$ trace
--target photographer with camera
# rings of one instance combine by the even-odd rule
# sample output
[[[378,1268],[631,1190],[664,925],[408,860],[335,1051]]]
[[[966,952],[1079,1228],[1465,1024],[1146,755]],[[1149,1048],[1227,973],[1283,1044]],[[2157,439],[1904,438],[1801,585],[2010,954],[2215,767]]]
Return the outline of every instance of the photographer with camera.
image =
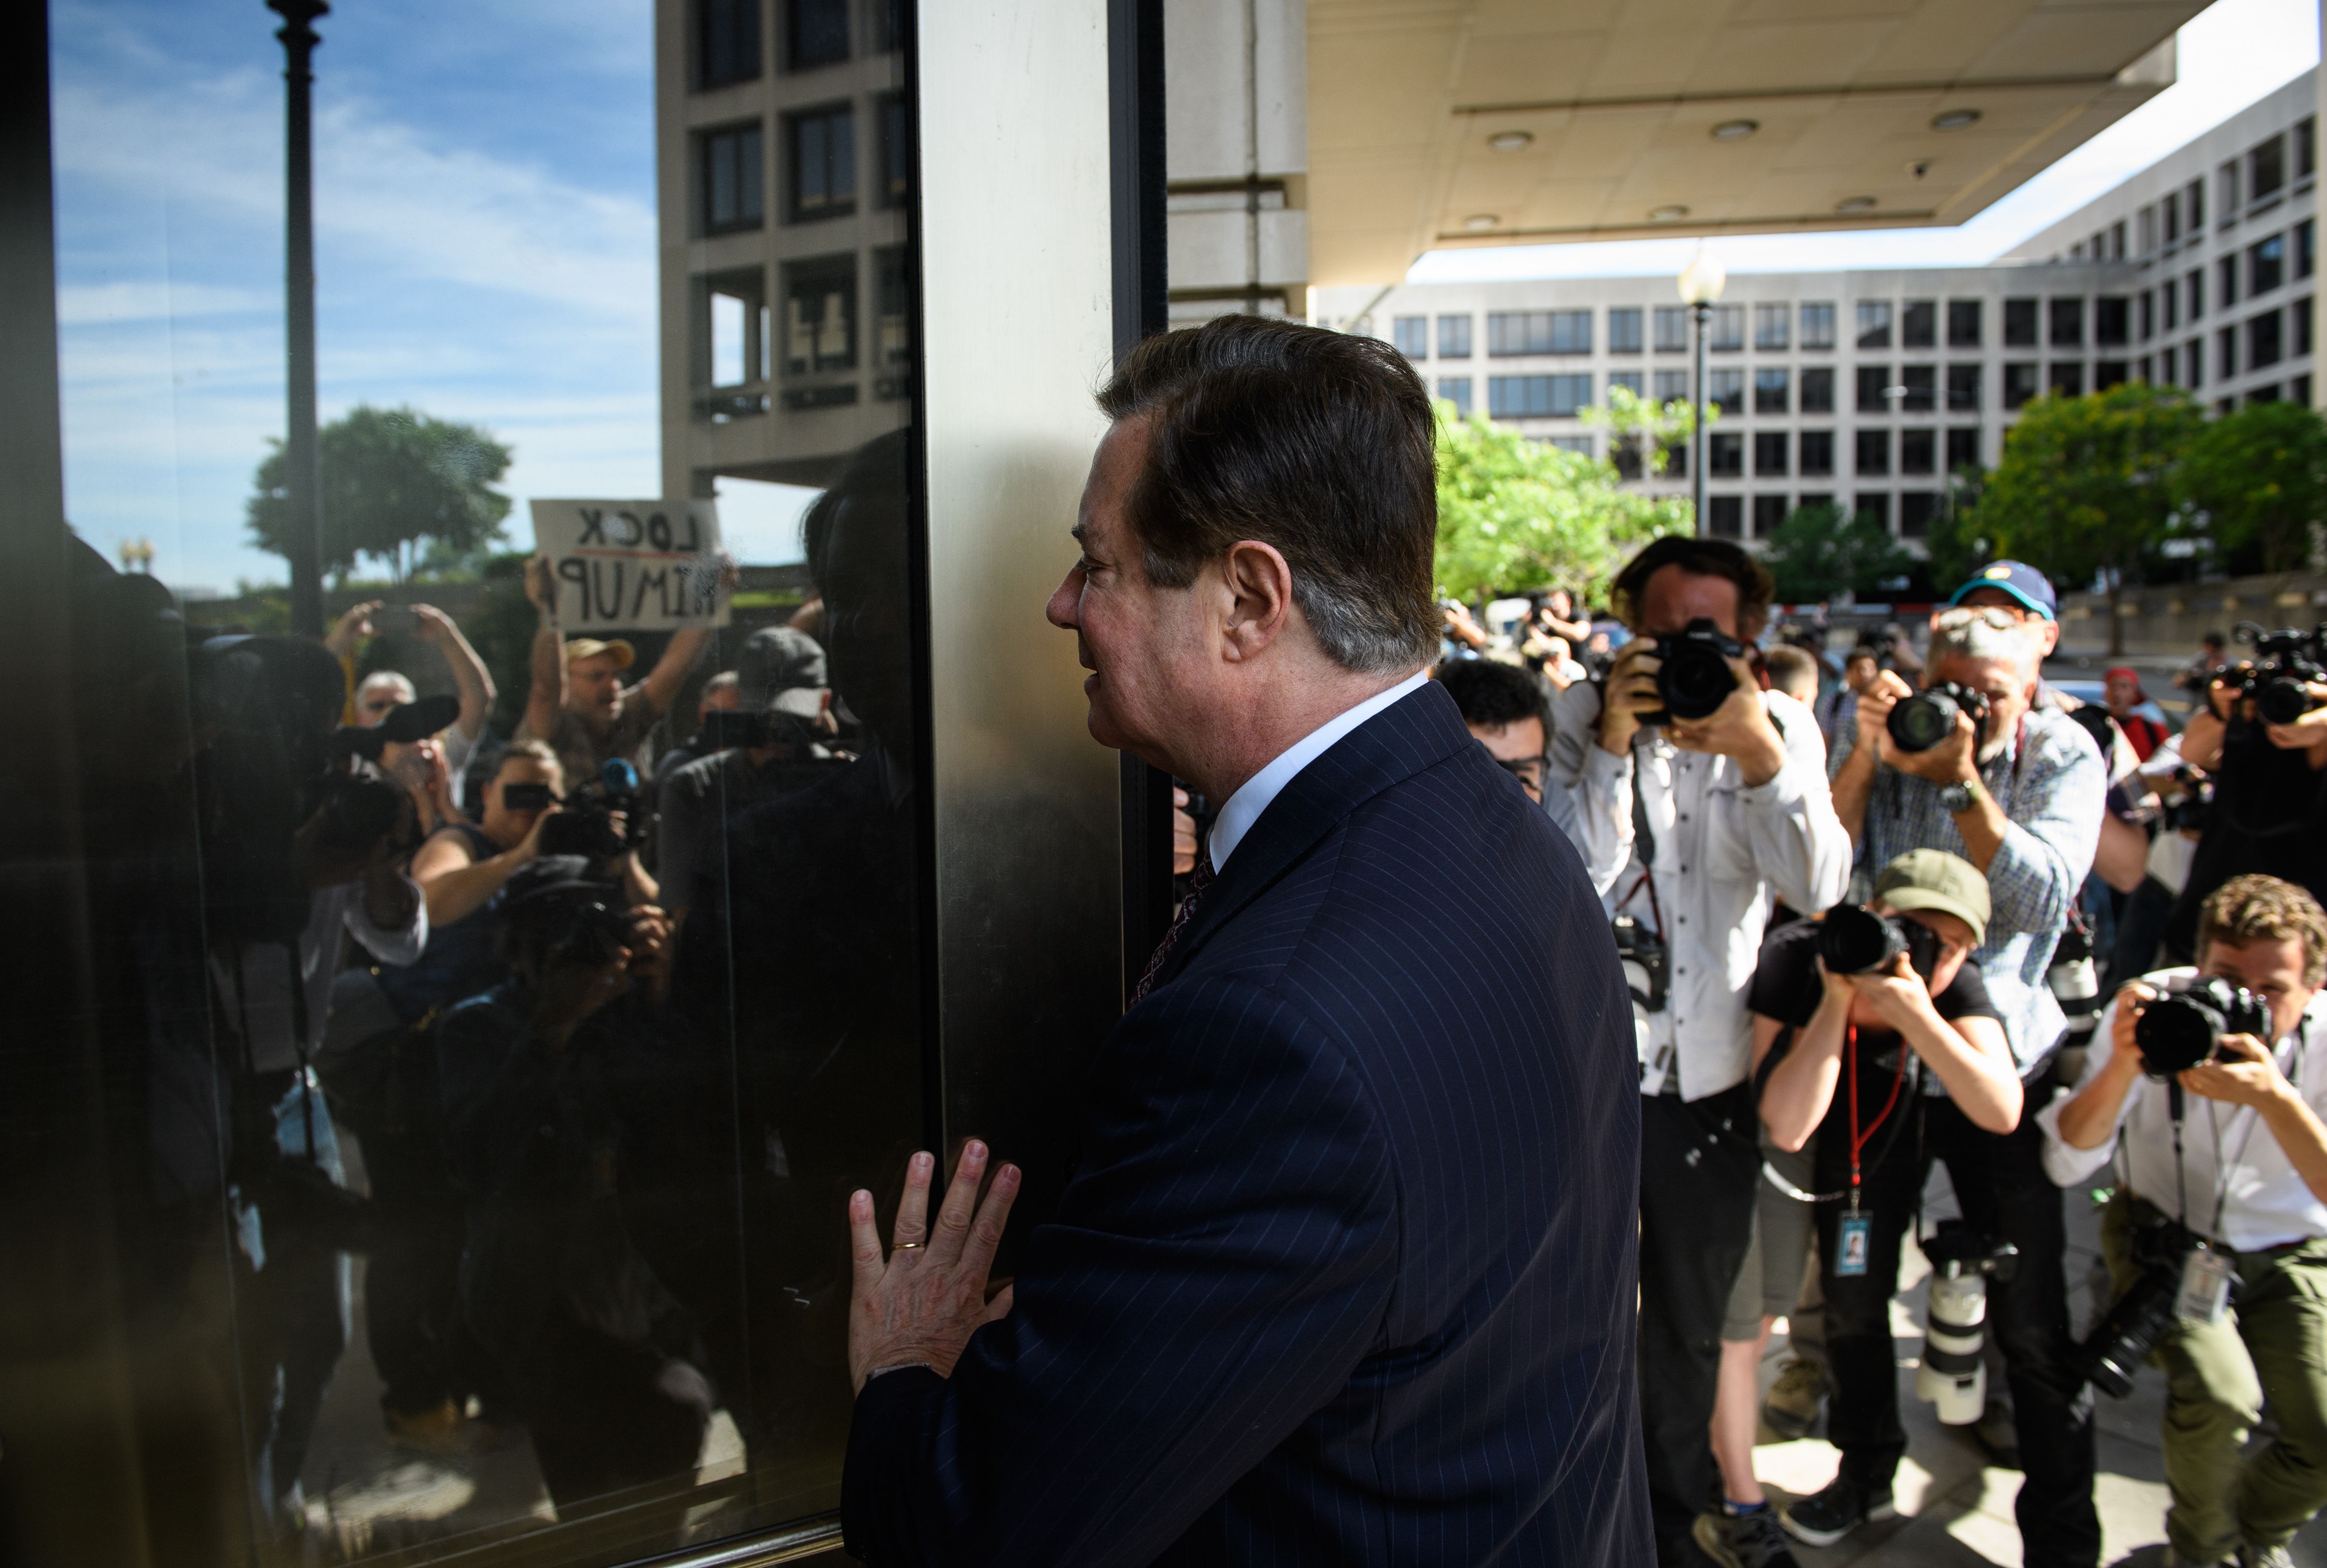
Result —
[[[2318,631],[2269,630],[2248,621],[2235,628],[2237,640],[2252,648],[2254,657],[2216,667],[2180,740],[2182,761],[2212,774],[2216,788],[2188,877],[2164,927],[2163,947],[2168,956],[2182,959],[2194,953],[2202,902],[2229,878],[2265,871],[2301,884],[2315,897],[2327,896],[2327,650]]]
[[[467,1321],[499,1363],[561,1518],[623,1489],[690,1471],[715,1403],[697,1326],[634,1238],[637,1137],[626,1112],[682,1052],[668,1007],[671,957],[668,922],[652,907],[631,907],[579,856],[541,855],[510,876],[503,891],[500,947],[508,979],[453,1009],[436,1029],[446,1156],[468,1209],[462,1286]]]
[[[2008,1235],[2010,1225],[1991,1174],[1998,1140],[2019,1124],[2023,1093],[1999,1016],[1972,955],[1985,943],[1993,912],[1986,880],[1960,855],[1924,848],[1896,856],[1876,878],[1871,901],[1780,929],[1765,946],[1751,998],[1760,1115],[1778,1149],[1796,1152],[1817,1140],[1809,1187],[1821,1197],[1817,1209],[1827,1353],[1832,1383],[1827,1436],[1843,1452],[1836,1482],[1786,1511],[1787,1530],[1810,1545],[1831,1545],[1866,1520],[1889,1515],[1892,1478],[1903,1450],[1889,1313],[1902,1238],[1914,1219],[1931,1161],[1946,1162],[1970,1227],[1981,1236]],[[1977,1419],[1982,1405],[1976,1394],[1943,1419]]]
[[[2275,877],[2248,874],[2225,882],[2203,901],[2199,966],[2159,971],[2121,988],[2102,1021],[2077,1092],[2042,1111],[2048,1169],[2063,1186],[2086,1182],[2117,1152],[2124,1180],[2102,1218],[2104,1251],[2118,1301],[2089,1343],[2095,1383],[2121,1395],[2151,1350],[2168,1376],[2162,1442],[2171,1506],[2165,1524],[2174,1563],[2286,1564],[2288,1539],[2327,1502],[2327,1370],[2317,1352],[2327,1333],[2327,915],[2306,891]],[[2249,1461],[2241,1454],[2267,1400],[2277,1431],[2270,1446]]]
[[[1768,573],[1742,547],[1722,541],[1671,536],[1649,544],[1614,578],[1611,602],[1634,636],[1616,657],[1603,684],[1575,684],[1556,699],[1548,808],[1575,841],[1615,926],[1633,990],[1642,1100],[1639,1357],[1643,1428],[1659,1561],[1698,1562],[1694,1522],[1717,1496],[1710,1435],[1725,1306],[1749,1245],[1761,1161],[1748,1072],[1747,987],[1773,898],[1800,911],[1822,910],[1846,891],[1850,845],[1828,798],[1821,739],[1809,710],[1784,694],[1765,691],[1749,646],[1763,629],[1773,588]]]
[[[824,651],[807,633],[781,626],[756,630],[744,641],[737,667],[737,700],[730,710],[706,713],[701,757],[672,770],[660,785],[657,870],[663,902],[675,922],[683,921],[706,873],[725,868],[718,840],[724,819],[771,795],[804,789],[829,771],[836,757],[823,742],[832,733],[825,705],[828,689]]]
[[[1885,671],[1861,695],[1854,730],[1837,737],[1835,807],[1869,866],[1885,866],[1908,851],[1930,847],[1962,856],[1986,877],[1992,909],[1975,959],[2023,1082],[2047,1069],[2068,1027],[2047,976],[2098,844],[2107,779],[2101,754],[2086,731],[2068,715],[2038,705],[2039,637],[2001,608],[1966,606],[1936,616],[1922,693]],[[2062,1259],[2066,1238],[2062,1197],[2043,1172],[2041,1135],[2026,1117],[2016,1130],[1991,1139],[1982,1196],[1958,1195],[1967,1204],[1992,1204],[2021,1256],[2016,1274],[1996,1290],[1997,1339],[2007,1363],[2018,1448],[2028,1475],[2014,1508],[2032,1560],[2078,1565],[2096,1561],[2100,1539],[2092,1498],[2094,1452],[2089,1408],[2079,1406]]]

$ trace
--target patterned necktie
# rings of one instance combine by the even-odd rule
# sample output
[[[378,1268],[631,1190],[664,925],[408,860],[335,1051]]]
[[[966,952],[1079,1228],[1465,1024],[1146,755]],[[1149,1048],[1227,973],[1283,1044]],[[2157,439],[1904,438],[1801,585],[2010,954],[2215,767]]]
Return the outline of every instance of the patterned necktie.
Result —
[[[1135,1005],[1147,995],[1211,881],[1213,873],[1208,849],[1200,858],[1192,874],[1190,891],[1142,975],[1131,1000]]]

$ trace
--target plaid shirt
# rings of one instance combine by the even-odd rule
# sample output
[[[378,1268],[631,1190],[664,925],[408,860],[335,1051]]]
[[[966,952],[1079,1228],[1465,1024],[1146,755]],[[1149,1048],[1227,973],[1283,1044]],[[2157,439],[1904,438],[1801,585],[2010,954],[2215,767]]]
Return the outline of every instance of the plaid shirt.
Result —
[[[1982,782],[2010,821],[1986,875],[1992,908],[1985,941],[1975,955],[2018,1064],[2024,1069],[2056,1045],[2066,1029],[2065,1017],[2045,982],[2052,953],[2095,857],[2107,787],[2107,770],[2087,730],[2056,710],[2040,707],[2028,713],[2013,744],[1980,769]],[[1970,858],[1953,816],[1939,803],[1939,785],[1878,765],[1866,808],[1850,896],[1864,901],[1881,869],[1907,850],[1929,847]],[[1855,719],[1834,736],[1830,770],[1837,771],[1857,742]]]

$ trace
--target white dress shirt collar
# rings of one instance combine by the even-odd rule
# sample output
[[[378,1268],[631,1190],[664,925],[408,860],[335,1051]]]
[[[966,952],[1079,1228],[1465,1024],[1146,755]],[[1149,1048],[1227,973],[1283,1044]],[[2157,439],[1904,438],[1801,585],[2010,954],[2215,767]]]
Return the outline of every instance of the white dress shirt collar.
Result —
[[[1426,668],[1348,709],[1314,730],[1279,754],[1236,790],[1220,809],[1210,831],[1208,850],[1215,874],[1221,871],[1241,839],[1285,786],[1307,766],[1345,735],[1425,684],[1429,677]]]

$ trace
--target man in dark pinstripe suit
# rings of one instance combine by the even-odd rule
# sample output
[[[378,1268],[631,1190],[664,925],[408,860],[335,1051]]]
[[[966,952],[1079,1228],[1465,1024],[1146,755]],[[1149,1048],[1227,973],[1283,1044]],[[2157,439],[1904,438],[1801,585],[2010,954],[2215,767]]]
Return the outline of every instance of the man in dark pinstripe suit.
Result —
[[[1032,1234],[1015,1285],[988,1303],[986,1277],[1017,1181],[1005,1165],[977,1206],[987,1152],[970,1143],[939,1216],[927,1218],[934,1162],[916,1155],[885,1255],[866,1192],[849,1205],[856,1272],[850,1354],[860,1389],[843,1489],[849,1548],[874,1564],[1635,1564],[1651,1558],[1632,1362],[1639,1108],[1629,1001],[1600,905],[1573,847],[1467,732],[1452,700],[1420,673],[1434,650],[1432,410],[1411,368],[1378,341],[1233,316],[1142,344],[1100,396],[1109,417],[1075,531],[1083,552],[1049,606],[1051,620],[1079,635],[1094,736],[1166,768],[1224,802],[1189,903],[1091,1067],[1081,1155],[1055,1219]]]

